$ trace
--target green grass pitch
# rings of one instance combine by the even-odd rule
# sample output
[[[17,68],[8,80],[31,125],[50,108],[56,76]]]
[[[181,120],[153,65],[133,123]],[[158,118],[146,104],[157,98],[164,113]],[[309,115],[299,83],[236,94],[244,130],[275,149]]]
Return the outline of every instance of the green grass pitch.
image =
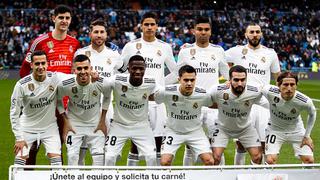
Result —
[[[1,119],[0,123],[0,132],[1,136],[0,143],[0,168],[1,166],[0,175],[0,179],[8,179],[8,168],[14,161],[13,147],[15,139],[12,133],[11,128],[9,116],[10,100],[11,94],[16,81],[14,80],[0,80],[1,93],[0,100],[0,115]],[[320,87],[320,81],[314,80],[305,80],[299,82],[299,86],[298,89],[310,97],[314,99],[320,99],[320,95],[319,91]],[[278,163],[283,164],[300,163],[300,161],[294,157],[292,147],[286,144],[285,144],[282,149],[280,154]],[[320,128],[319,115],[312,132],[312,137],[314,141],[315,147],[314,156],[315,154],[315,162],[319,164],[320,152]],[[233,162],[234,152],[234,147],[233,143],[230,143],[225,152],[226,164],[230,166]],[[39,153],[38,152],[37,164],[45,165],[49,163],[45,156],[45,152],[42,146]],[[180,148],[175,157],[174,165],[182,165],[183,148]],[[128,145],[126,145],[123,152],[123,157],[119,163],[118,161],[118,165],[125,165],[128,152]],[[318,114],[319,112],[320,102],[314,101]],[[86,162],[91,163],[91,158],[87,155]],[[306,120],[306,114],[303,114],[303,119]],[[64,161],[66,162],[66,157],[64,157]]]

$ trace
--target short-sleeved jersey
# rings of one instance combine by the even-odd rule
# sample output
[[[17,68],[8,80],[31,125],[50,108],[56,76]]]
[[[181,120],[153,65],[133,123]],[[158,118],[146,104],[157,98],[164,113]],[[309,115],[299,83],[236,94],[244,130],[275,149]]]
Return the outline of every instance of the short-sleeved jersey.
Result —
[[[207,91],[203,89],[196,86],[193,92],[190,96],[183,96],[179,90],[180,84],[176,84],[174,85],[166,86],[165,90],[160,90],[156,92],[154,96],[157,103],[164,103],[166,107],[168,120],[167,121],[166,126],[178,133],[188,133],[202,128],[202,122],[200,118],[201,112],[201,107],[205,106],[207,107],[212,105],[212,101],[210,95],[205,92]]]
[[[74,54],[79,47],[80,49],[80,44],[78,40],[69,35],[68,34],[64,40],[57,40],[52,37],[52,32],[48,33],[40,36],[33,41],[28,50],[27,53],[25,60],[26,62],[31,63],[31,55],[34,51],[38,50],[42,50],[46,53],[47,57],[48,65],[48,71],[56,72],[62,72],[67,74],[71,74],[72,65]],[[29,74],[30,70],[29,68],[25,73]],[[22,69],[19,71],[23,71]]]
[[[184,65],[190,65],[196,69],[197,74],[197,78],[196,85],[204,88],[208,90],[211,86],[219,84],[219,73],[223,75],[227,80],[229,77],[228,72],[229,70],[228,65],[225,60],[225,54],[223,48],[217,45],[209,44],[209,46],[205,48],[201,48],[194,43],[181,49],[178,56],[178,61],[177,63],[178,67],[182,67]]]
[[[101,52],[97,52],[96,50],[92,48],[92,44],[83,48],[77,50],[77,51],[74,56],[80,55],[78,54],[83,54],[89,57],[91,62],[91,65],[95,71],[97,71],[100,77],[110,77],[116,73],[117,73],[117,70],[121,68],[123,64],[123,63],[120,59],[120,55],[117,50],[113,50],[105,46]]]
[[[264,96],[266,97],[270,104],[270,120],[269,122],[273,130],[284,132],[298,132],[304,129],[303,122],[300,115],[301,111],[306,111],[310,114],[316,111],[315,107],[312,101],[309,97],[298,91],[297,90],[292,100],[286,101],[282,98],[278,87],[271,85],[266,85],[262,91]]]
[[[22,132],[40,133],[46,131],[50,127],[57,126],[56,117],[55,118],[56,100],[57,100],[56,96],[57,86],[61,78],[57,73],[47,72],[46,78],[43,82],[39,82],[34,79],[32,74],[29,75],[19,80],[15,85],[11,99],[10,118],[12,126],[13,131],[17,140],[23,139]]]
[[[145,75],[149,76],[153,76],[155,79],[157,84],[164,86],[165,84],[165,64],[171,73],[175,71],[176,65],[173,55],[172,49],[169,44],[157,39],[152,42],[147,42],[140,38],[141,39],[134,40],[126,44],[122,50],[121,59],[124,63],[124,65],[122,70],[126,70],[129,59],[134,55],[141,55],[145,60],[146,64],[146,68]]]
[[[226,56],[226,61],[235,65],[240,65],[246,68],[248,73],[247,82],[253,84],[259,83],[260,86],[262,86],[270,83],[271,73],[276,73],[280,72],[280,67],[278,57],[274,49],[268,48],[262,45],[260,48],[253,50],[246,45],[244,46],[238,46],[231,48],[225,52]]]
[[[113,120],[118,123],[129,126],[140,122],[144,122],[148,123],[148,97],[155,92],[158,87],[157,86],[154,78],[149,76],[143,76],[143,83],[139,86],[132,86],[129,81],[129,74],[116,74],[111,80],[108,85],[113,91],[115,103],[114,113]]]
[[[65,96],[69,97],[67,113],[68,118],[72,126],[93,127],[97,126],[99,121],[101,105],[100,101],[101,97],[101,93],[104,93],[104,90],[107,90],[107,83],[103,78],[99,78],[96,82],[87,84],[89,85],[83,86],[79,85],[76,80],[76,77],[72,77],[61,82],[58,87],[58,100],[61,100]],[[59,103],[58,108],[59,112],[61,113],[65,111],[64,107],[63,107],[62,103]]]
[[[244,91],[239,97],[233,94],[230,87],[226,87],[228,86],[222,84],[217,86],[213,86],[210,92],[213,102],[216,102],[218,105],[218,118],[216,122],[219,127],[231,133],[239,133],[244,129],[252,125],[250,121],[249,121],[248,117],[251,111],[252,104],[259,104],[262,94],[260,89],[254,86],[248,85],[247,84]]]

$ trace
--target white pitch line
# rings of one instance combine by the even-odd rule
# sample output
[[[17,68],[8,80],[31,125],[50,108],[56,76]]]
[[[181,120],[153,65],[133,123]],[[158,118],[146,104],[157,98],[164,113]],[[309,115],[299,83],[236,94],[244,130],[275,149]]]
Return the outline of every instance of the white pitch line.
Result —
[[[312,98],[311,99],[316,102],[320,102],[320,99],[316,99]],[[320,108],[316,108],[316,110],[320,110]]]
[[[312,100],[316,102],[320,102],[320,99],[316,99],[312,98]]]

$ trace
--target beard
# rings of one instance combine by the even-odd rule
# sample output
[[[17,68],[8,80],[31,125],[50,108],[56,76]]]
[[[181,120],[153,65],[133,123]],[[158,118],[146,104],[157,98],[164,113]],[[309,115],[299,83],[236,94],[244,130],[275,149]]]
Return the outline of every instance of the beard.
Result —
[[[243,93],[244,89],[244,87],[242,86],[235,87],[231,86],[231,87],[233,91],[236,95],[241,95]]]
[[[260,44],[261,40],[261,38],[259,39],[250,39],[252,40],[248,39],[250,45],[254,47],[256,47]]]

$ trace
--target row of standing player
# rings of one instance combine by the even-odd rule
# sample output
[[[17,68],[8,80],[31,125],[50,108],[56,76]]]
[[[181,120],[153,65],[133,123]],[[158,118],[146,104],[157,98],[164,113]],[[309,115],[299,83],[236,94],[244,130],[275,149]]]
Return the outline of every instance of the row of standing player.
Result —
[[[218,84],[218,71],[227,78],[228,67],[224,59],[235,64],[240,64],[248,68],[248,81],[256,83],[269,84],[270,78],[270,71],[275,75],[279,73],[280,69],[276,54],[273,50],[260,45],[260,41],[262,34],[260,27],[256,25],[250,25],[246,30],[246,36],[249,43],[244,46],[238,46],[229,50],[225,54],[222,48],[208,43],[211,35],[211,26],[207,18],[202,18],[196,23],[194,32],[196,37],[196,42],[191,45],[185,45],[179,54],[178,63],[178,67],[185,63],[194,66],[198,72],[197,85],[204,87],[205,89],[214,84]],[[177,69],[172,56],[172,51],[169,45],[155,38],[155,34],[157,29],[157,20],[155,16],[148,13],[142,20],[143,38],[127,43],[120,58],[127,63],[129,57],[135,54],[140,54],[145,58],[147,65],[146,74],[156,75],[156,81],[163,86],[165,82],[170,83],[177,76],[173,72],[164,79],[164,63],[171,72]],[[34,41],[30,48],[30,52],[39,49],[44,49],[49,53],[48,57],[49,67],[51,66],[53,71],[59,71],[61,65],[68,65],[71,70],[71,63],[65,63],[69,60],[73,58],[72,52],[76,50],[78,45],[73,46],[65,41],[68,38],[72,38],[66,34],[71,20],[71,11],[67,12],[55,13],[54,19],[55,25],[55,30],[51,33],[40,37]],[[108,76],[114,72],[107,73],[107,69],[118,69],[116,65],[112,68],[109,65],[116,61],[109,54],[117,54],[104,46],[106,36],[105,27],[97,25],[91,27],[91,34],[92,43],[89,47],[83,48],[83,52],[91,58],[93,67],[103,75]],[[158,157],[160,156],[159,152],[163,134],[164,117],[165,113],[164,106],[150,103],[149,116],[154,128],[154,134],[156,138]],[[209,118],[217,117],[217,112],[203,107],[203,115],[204,123],[213,124],[214,120],[206,120]],[[128,165],[135,165],[138,161],[137,151],[132,151],[129,156]],[[189,159],[185,164],[192,163],[190,154],[191,150],[186,151],[185,159]],[[63,49],[72,55],[64,53],[55,53],[61,51],[57,47],[64,47],[58,44],[59,43],[66,45]],[[25,68],[21,68],[21,75],[26,74]],[[29,67],[25,60],[22,67]],[[57,54],[57,57],[50,57],[50,54]],[[109,53],[101,54],[107,50],[111,51]],[[92,28],[103,28],[96,31]],[[97,65],[93,64],[99,60]],[[100,59],[105,59],[102,63]],[[59,59],[56,63],[55,59]],[[102,66],[109,66],[107,68]]]

